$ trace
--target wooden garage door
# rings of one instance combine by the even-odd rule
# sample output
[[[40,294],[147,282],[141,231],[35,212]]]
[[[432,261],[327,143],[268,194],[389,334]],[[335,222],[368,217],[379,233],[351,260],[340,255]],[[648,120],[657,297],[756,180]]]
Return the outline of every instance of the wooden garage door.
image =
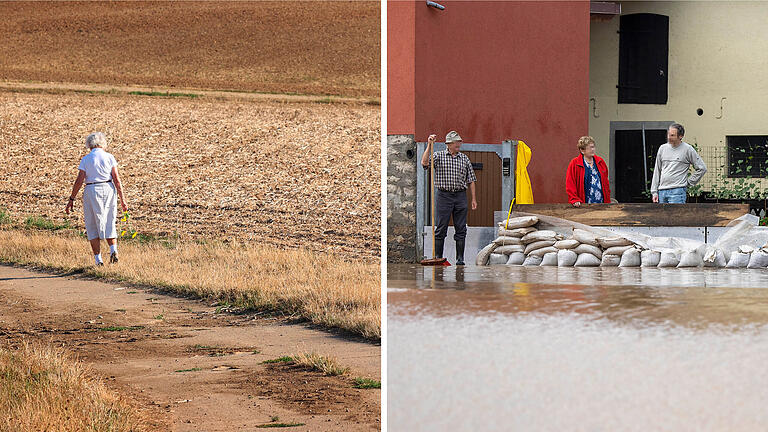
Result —
[[[479,152],[467,151],[462,153],[466,154],[475,167],[474,171],[477,179],[476,186],[476,199],[479,207],[473,211],[469,208],[467,226],[493,226],[493,213],[500,210],[502,193],[502,170],[500,157],[494,152]],[[468,202],[471,207],[471,195],[467,189]]]

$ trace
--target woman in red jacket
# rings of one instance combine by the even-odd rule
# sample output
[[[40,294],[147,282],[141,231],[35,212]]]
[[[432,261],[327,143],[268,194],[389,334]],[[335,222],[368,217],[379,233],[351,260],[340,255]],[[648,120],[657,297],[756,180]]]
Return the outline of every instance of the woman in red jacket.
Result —
[[[595,140],[589,136],[582,136],[578,142],[578,148],[581,154],[573,159],[569,164],[566,175],[566,190],[570,203],[575,207],[580,207],[582,203],[611,203],[607,164],[595,154]]]

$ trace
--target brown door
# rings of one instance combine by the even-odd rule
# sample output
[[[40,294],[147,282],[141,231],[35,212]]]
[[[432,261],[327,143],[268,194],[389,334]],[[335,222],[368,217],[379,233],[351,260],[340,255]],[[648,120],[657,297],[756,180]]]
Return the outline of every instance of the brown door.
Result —
[[[467,222],[468,226],[493,226],[494,222],[494,211],[501,211],[502,183],[502,166],[500,157],[494,152],[482,152],[466,151],[465,153],[473,164],[477,181],[475,185],[476,199],[478,207],[475,211],[471,210],[471,196],[469,190],[467,190],[468,202],[470,209],[468,212]]]

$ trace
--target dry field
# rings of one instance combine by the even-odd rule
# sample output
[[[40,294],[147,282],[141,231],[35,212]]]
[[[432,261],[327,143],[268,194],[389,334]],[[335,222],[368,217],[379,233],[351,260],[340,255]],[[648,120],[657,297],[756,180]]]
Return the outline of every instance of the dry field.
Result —
[[[283,93],[326,94],[372,98],[380,97],[380,3],[373,1],[292,1],[288,2],[0,2],[0,80],[158,85],[186,88],[204,88]]]
[[[327,252],[348,260],[378,261],[380,250],[380,107],[360,104],[285,103],[226,100],[213,98],[161,97],[71,93],[65,94],[34,94],[0,91],[0,202],[17,220],[33,214],[63,222],[65,205],[81,159],[86,153],[83,140],[92,131],[105,131],[110,144],[108,150],[118,159],[133,228],[142,233],[190,239],[233,239],[259,245]],[[84,228],[80,202],[68,219],[76,227]]]

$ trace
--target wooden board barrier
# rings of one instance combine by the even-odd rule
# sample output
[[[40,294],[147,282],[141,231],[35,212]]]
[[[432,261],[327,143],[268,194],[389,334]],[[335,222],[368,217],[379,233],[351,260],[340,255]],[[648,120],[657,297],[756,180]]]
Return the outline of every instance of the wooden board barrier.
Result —
[[[625,204],[583,204],[578,209],[569,204],[525,204],[513,205],[513,214],[517,212],[532,213],[556,217],[592,226],[659,226],[712,227],[725,226],[733,220],[749,212],[749,204],[701,203],[679,204],[627,203]]]

